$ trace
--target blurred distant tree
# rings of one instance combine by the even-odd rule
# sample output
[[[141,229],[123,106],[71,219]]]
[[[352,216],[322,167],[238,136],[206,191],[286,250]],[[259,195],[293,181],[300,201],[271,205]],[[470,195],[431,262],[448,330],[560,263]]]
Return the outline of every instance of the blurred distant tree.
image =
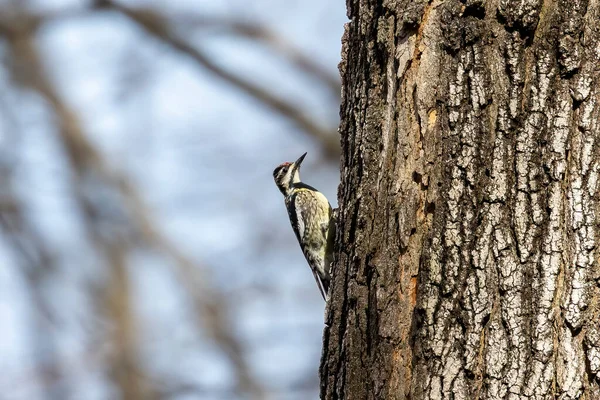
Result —
[[[178,30],[179,25],[196,28],[213,29],[232,32],[242,37],[249,38],[264,44],[279,54],[298,70],[313,78],[330,92],[335,100],[332,104],[337,104],[340,89],[339,80],[307,55],[280,36],[261,25],[240,20],[212,18],[195,15],[168,16],[151,8],[129,8],[111,0],[101,0],[96,2],[96,8],[120,12],[145,30],[150,35],[194,60],[198,65],[274,112],[277,116],[285,118],[291,122],[302,132],[316,139],[321,145],[326,155],[337,158],[339,151],[339,143],[334,134],[332,127],[320,125],[314,116],[292,100],[279,95],[271,88],[245,78],[233,71],[229,71],[221,66],[200,49],[189,42]]]
[[[320,121],[314,109],[257,78],[249,78],[241,71],[221,65],[223,61],[203,50],[195,38],[198,32],[214,31],[250,40],[269,49],[291,67],[288,79],[293,82],[295,73],[310,78],[323,88],[331,100],[331,110],[337,110],[340,85],[338,76],[266,26],[239,17],[170,12],[155,5],[139,4],[132,8],[120,1],[103,0],[61,7],[36,7],[35,2],[8,1],[0,6],[0,73],[3,87],[0,111],[0,219],[0,246],[6,246],[20,263],[20,270],[27,284],[23,292],[29,295],[34,306],[31,350],[35,371],[21,373],[31,390],[38,388],[44,398],[59,399],[69,398],[80,380],[73,370],[106,369],[105,386],[117,393],[109,398],[138,399],[174,398],[188,394],[200,396],[206,393],[223,398],[264,399],[272,389],[258,378],[256,363],[248,360],[248,341],[230,318],[230,310],[236,307],[223,290],[212,281],[210,271],[182,250],[182,243],[174,243],[160,228],[137,187],[128,177],[126,163],[115,162],[93,138],[83,116],[81,105],[73,106],[56,73],[62,66],[51,62],[52,47],[46,44],[54,25],[100,17],[117,28],[124,21],[140,30],[138,47],[156,41],[180,58],[182,64],[186,61],[220,79],[268,110],[272,116],[286,119],[299,132],[316,140],[330,159],[338,160],[337,122]],[[75,342],[56,321],[55,309],[62,309],[61,286],[72,277],[60,269],[66,268],[51,240],[40,233],[40,225],[22,193],[32,191],[32,197],[46,197],[27,184],[19,173],[22,167],[14,153],[21,131],[15,115],[33,123],[40,118],[23,105],[41,105],[52,116],[44,123],[60,148],[56,155],[60,157],[71,208],[67,217],[72,218],[83,231],[82,243],[68,247],[69,262],[79,264],[77,257],[84,253],[97,263],[93,282],[82,286],[91,303],[81,305],[92,321],[85,325],[85,339],[94,343],[86,354],[76,355],[71,365],[60,353],[59,344]],[[167,373],[156,371],[154,366],[165,361],[147,361],[147,349],[156,345],[144,341],[144,321],[137,307],[141,303],[136,273],[146,269],[145,262],[135,260],[141,254],[160,261],[166,271],[174,272],[183,296],[190,304],[199,339],[210,338],[230,367],[230,375],[222,386],[208,387],[185,376],[186,368],[179,365],[169,366]],[[316,390],[316,382],[298,376],[294,387],[282,388],[290,393]],[[97,50],[91,39],[89,47],[98,60],[111,57],[110,49]],[[83,28],[80,40],[90,40]],[[238,171],[232,167],[231,174],[239,181]],[[59,283],[48,288],[50,281]]]
[[[333,292],[328,312],[321,369],[321,397],[325,399],[600,399],[600,268],[597,261],[600,236],[598,182],[600,164],[600,2],[552,2],[504,0],[496,1],[352,1],[347,2],[350,19],[343,39],[341,124],[342,148],[342,176],[339,199],[341,225],[336,240]]]

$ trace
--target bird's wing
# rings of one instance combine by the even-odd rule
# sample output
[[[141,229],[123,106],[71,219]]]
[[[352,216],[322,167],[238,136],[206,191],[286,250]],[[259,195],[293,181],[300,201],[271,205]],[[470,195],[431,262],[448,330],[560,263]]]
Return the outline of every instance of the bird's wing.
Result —
[[[292,227],[299,242],[302,243],[307,228],[306,224],[310,222],[317,223],[324,227],[329,223],[330,212],[324,212],[318,207],[330,207],[327,201],[321,193],[310,187],[303,187],[291,195],[287,207]],[[317,283],[317,286],[326,301],[329,287],[329,282],[323,281],[316,269],[318,266],[311,263],[322,263],[326,260],[317,261],[314,256],[306,252],[308,250],[302,249]],[[319,222],[315,220],[315,214],[322,213],[326,220]],[[312,204],[312,206],[301,208],[299,206],[301,199],[307,204]],[[321,240],[326,240],[328,232],[327,229],[321,229],[323,236]],[[313,199],[301,198],[306,196],[312,197],[323,196],[323,199],[311,198]],[[308,229],[314,229],[314,227]]]
[[[286,206],[291,224],[298,241],[300,243],[303,236],[305,227],[303,222],[299,222],[299,220],[304,220],[304,217],[299,218],[301,215],[296,203],[296,199],[299,193],[293,193],[288,200],[286,198]],[[302,225],[300,228],[300,224]]]
[[[303,188],[293,193],[286,204],[292,227],[300,243],[304,238],[306,228],[305,223],[320,224],[325,227],[329,222],[329,214],[322,209],[324,207],[330,207],[325,197],[319,192],[312,189]],[[318,222],[316,218],[319,214],[323,216],[323,220]],[[327,238],[326,230],[323,230],[323,238]],[[305,204],[304,208],[299,207],[301,204]],[[315,228],[313,225],[311,229]]]

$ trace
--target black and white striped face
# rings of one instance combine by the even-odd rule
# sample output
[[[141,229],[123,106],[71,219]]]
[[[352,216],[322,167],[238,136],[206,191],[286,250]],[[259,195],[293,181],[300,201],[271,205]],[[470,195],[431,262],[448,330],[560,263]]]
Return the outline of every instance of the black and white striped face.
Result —
[[[273,173],[274,179],[277,186],[282,193],[282,194],[287,195],[290,189],[293,179],[292,175],[294,171],[294,164],[289,162],[285,162],[276,168]]]
[[[284,196],[287,196],[293,184],[300,182],[299,170],[302,162],[307,153],[305,153],[299,158],[294,163],[286,162],[280,165],[274,170],[273,174],[275,182],[277,186]]]

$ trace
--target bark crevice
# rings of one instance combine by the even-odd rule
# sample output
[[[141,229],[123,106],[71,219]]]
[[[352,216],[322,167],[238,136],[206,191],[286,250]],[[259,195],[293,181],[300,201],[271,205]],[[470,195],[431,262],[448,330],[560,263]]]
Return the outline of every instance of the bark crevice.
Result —
[[[600,275],[598,263],[597,214],[599,209],[600,133],[600,5],[597,0],[557,1],[526,0],[466,1],[348,1],[349,19],[343,41],[342,64],[343,96],[341,110],[342,173],[338,197],[342,217],[336,240],[333,293],[328,309],[321,373],[323,399],[600,399]]]

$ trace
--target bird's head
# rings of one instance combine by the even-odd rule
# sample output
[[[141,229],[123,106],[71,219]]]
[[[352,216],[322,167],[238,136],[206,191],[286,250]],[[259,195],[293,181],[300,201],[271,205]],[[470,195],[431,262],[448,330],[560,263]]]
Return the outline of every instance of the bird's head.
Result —
[[[274,170],[273,174],[275,182],[280,191],[286,196],[292,188],[294,183],[300,182],[300,177],[299,172],[301,164],[307,153],[302,154],[295,162],[285,162],[280,165]]]

